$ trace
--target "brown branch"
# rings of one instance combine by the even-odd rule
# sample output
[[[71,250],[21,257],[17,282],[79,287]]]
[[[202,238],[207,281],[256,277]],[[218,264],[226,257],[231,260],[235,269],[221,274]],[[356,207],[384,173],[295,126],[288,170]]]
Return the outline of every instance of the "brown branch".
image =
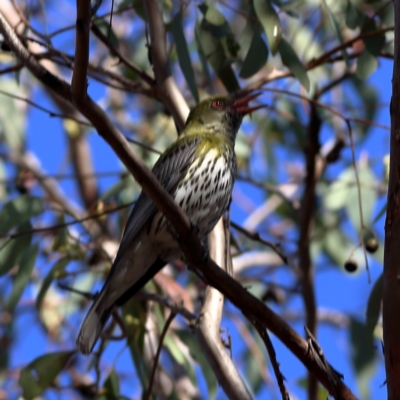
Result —
[[[285,386],[284,381],[285,379],[280,370],[279,364],[276,358],[276,353],[271,340],[266,329],[261,326],[258,322],[254,322],[254,326],[258,332],[264,343],[268,353],[278,384],[281,394],[283,400],[290,400],[290,397]]]
[[[319,134],[322,122],[315,105],[312,103],[309,122],[308,133],[308,138],[306,152],[306,166],[305,187],[301,202],[299,226],[300,231],[298,242],[300,278],[302,285],[302,295],[304,303],[306,315],[306,325],[311,332],[316,336],[316,326],[317,322],[316,315],[316,304],[314,284],[314,274],[310,251],[310,237],[312,229],[315,206],[315,186],[318,179],[316,165],[318,161],[320,147]],[[317,400],[317,382],[312,374],[308,375],[308,400]]]
[[[281,252],[275,244],[262,238],[258,232],[252,232],[244,228],[232,221],[231,222],[231,226],[236,230],[240,232],[244,235],[250,239],[258,242],[269,247],[280,257],[284,264],[288,264],[288,260],[286,256]]]
[[[327,389],[332,394],[339,393],[343,400],[356,399],[349,389],[339,379],[333,383],[309,352],[307,342],[299,335],[283,320],[264,304],[243,288],[239,283],[220,268],[208,257],[187,217],[174,201],[169,194],[164,191],[160,184],[151,172],[139,158],[135,155],[123,136],[113,125],[103,110],[89,97],[85,95],[82,99],[74,99],[81,112],[92,123],[99,133],[109,144],[157,207],[173,225],[180,240],[180,245],[188,260],[190,265],[203,280],[216,288],[238,308],[259,322],[264,327],[274,333],[288,348],[317,378]],[[1,13],[0,14],[0,31],[12,50],[35,76],[43,83],[49,86],[66,99],[71,99],[70,86],[56,77],[39,64],[20,41]]]
[[[175,122],[179,130],[183,128],[189,111],[188,107],[171,74],[166,46],[165,27],[160,7],[160,2],[157,0],[144,0],[143,4],[146,12],[151,42],[150,46],[151,58],[153,63],[156,82],[156,89],[159,97],[172,115]]]
[[[400,36],[400,0],[394,0],[394,7],[395,28],[394,35],[394,59],[392,81],[392,94],[390,110],[391,123],[390,146],[390,163],[389,184],[387,202],[387,213],[385,225],[384,271],[383,312],[383,323],[384,353],[385,359],[388,400],[395,400],[400,398],[400,348],[398,339],[400,335],[400,320],[398,316],[398,311],[400,300],[399,280],[400,274],[400,248],[399,244],[400,228],[399,200],[400,196],[400,134]]]
[[[109,50],[111,54],[117,57],[123,64],[134,72],[139,76],[147,83],[152,87],[155,83],[153,78],[140,69],[134,64],[117,49],[112,45],[110,41],[101,31],[95,24],[91,24],[91,30],[94,34]]]
[[[219,383],[230,400],[240,400],[253,399],[246,385],[228,354],[220,336],[220,326],[222,317],[224,301],[224,296],[217,290],[210,286],[207,286],[204,297],[204,302],[199,317],[195,326],[195,333],[215,374]],[[221,218],[216,226],[209,236],[208,240],[211,259],[219,265],[225,270],[227,270],[228,262],[226,248],[225,232],[223,218]]]
[[[162,332],[160,336],[158,345],[154,360],[150,378],[149,385],[145,398],[147,400],[149,400],[151,396],[155,374],[157,369],[158,363],[159,358],[163,344],[164,339],[167,332],[172,322],[176,315],[176,313],[172,311],[171,311],[169,316],[165,323],[165,325]]]

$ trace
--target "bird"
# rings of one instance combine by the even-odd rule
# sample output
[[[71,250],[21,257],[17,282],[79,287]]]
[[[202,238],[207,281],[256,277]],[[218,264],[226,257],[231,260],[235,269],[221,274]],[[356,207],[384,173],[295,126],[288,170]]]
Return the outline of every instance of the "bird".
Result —
[[[252,94],[224,96],[214,96],[202,101],[191,110],[184,127],[178,138],[160,157],[151,170],[163,187],[187,215],[196,230],[200,240],[204,240],[230,205],[237,170],[236,157],[234,150],[235,140],[244,116],[262,107],[261,105],[251,107],[247,104],[261,93],[257,92]],[[168,263],[180,257],[182,253],[174,231],[165,217],[158,209],[143,190],[129,215],[116,257],[103,286],[83,320],[76,342],[81,353],[90,355],[114,308],[123,305],[149,281],[159,271]]]

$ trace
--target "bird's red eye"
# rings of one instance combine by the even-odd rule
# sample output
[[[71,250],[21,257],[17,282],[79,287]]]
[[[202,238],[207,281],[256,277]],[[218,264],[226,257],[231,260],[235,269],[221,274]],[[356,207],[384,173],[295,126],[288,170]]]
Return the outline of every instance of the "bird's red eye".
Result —
[[[212,107],[215,109],[219,109],[223,107],[223,102],[220,100],[214,100],[212,103]]]

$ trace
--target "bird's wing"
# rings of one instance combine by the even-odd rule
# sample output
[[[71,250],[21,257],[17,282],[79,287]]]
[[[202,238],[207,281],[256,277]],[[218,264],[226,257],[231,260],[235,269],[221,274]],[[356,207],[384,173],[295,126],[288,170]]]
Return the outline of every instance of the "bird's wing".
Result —
[[[169,194],[173,195],[179,183],[185,176],[195,157],[196,150],[202,138],[192,140],[183,142],[183,143],[176,143],[168,149],[159,159],[154,166],[152,171],[163,187]],[[128,247],[131,247],[137,235],[147,222],[155,215],[157,208],[144,191],[142,191],[128,219],[120,246],[116,259],[116,261],[124,254]]]

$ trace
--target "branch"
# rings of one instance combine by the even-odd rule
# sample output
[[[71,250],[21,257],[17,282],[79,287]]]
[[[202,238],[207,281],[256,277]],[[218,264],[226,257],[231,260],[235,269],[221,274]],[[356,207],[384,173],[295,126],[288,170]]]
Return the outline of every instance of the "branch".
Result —
[[[157,0],[144,0],[143,4],[146,12],[151,42],[150,47],[151,59],[153,63],[156,82],[157,94],[172,115],[174,120],[177,125],[179,130],[183,128],[189,111],[188,107],[171,74],[166,47],[165,31],[165,27],[160,7],[160,2]]]
[[[288,348],[317,378],[327,389],[332,394],[339,393],[343,400],[356,399],[349,389],[339,379],[333,383],[330,378],[308,351],[307,342],[299,335],[283,320],[264,304],[243,288],[239,283],[220,268],[208,257],[186,215],[174,201],[170,195],[164,191],[157,179],[145,165],[134,153],[122,134],[115,128],[105,113],[90,97],[83,93],[83,98],[75,100],[80,112],[91,122],[98,132],[107,142],[132,174],[152,201],[171,223],[180,239],[180,245],[190,265],[202,279],[213,286],[222,293],[238,308],[256,320],[264,327],[274,333]],[[35,59],[22,44],[1,13],[0,14],[0,31],[14,53],[41,82],[56,91],[66,99],[71,99],[71,88],[68,84],[51,74],[41,65]]]
[[[390,164],[389,183],[387,203],[387,213],[385,227],[384,268],[383,313],[383,334],[385,347],[384,352],[385,359],[388,400],[400,399],[400,348],[398,340],[400,333],[400,320],[398,316],[398,309],[400,302],[399,280],[400,272],[400,248],[399,244],[400,228],[399,200],[400,196],[400,149],[399,144],[400,116],[400,0],[394,0],[395,21],[394,42],[394,60],[392,82],[392,96],[390,109],[391,123],[390,148]]]
[[[220,325],[222,316],[224,301],[224,296],[217,290],[207,285],[205,293],[204,303],[195,327],[195,333],[216,376],[219,383],[230,400],[251,400],[252,397],[245,383],[241,377],[221,340],[220,333]],[[208,240],[211,258],[219,265],[226,270],[228,265],[227,254],[227,250],[223,218],[221,218],[216,226],[209,236]]]

